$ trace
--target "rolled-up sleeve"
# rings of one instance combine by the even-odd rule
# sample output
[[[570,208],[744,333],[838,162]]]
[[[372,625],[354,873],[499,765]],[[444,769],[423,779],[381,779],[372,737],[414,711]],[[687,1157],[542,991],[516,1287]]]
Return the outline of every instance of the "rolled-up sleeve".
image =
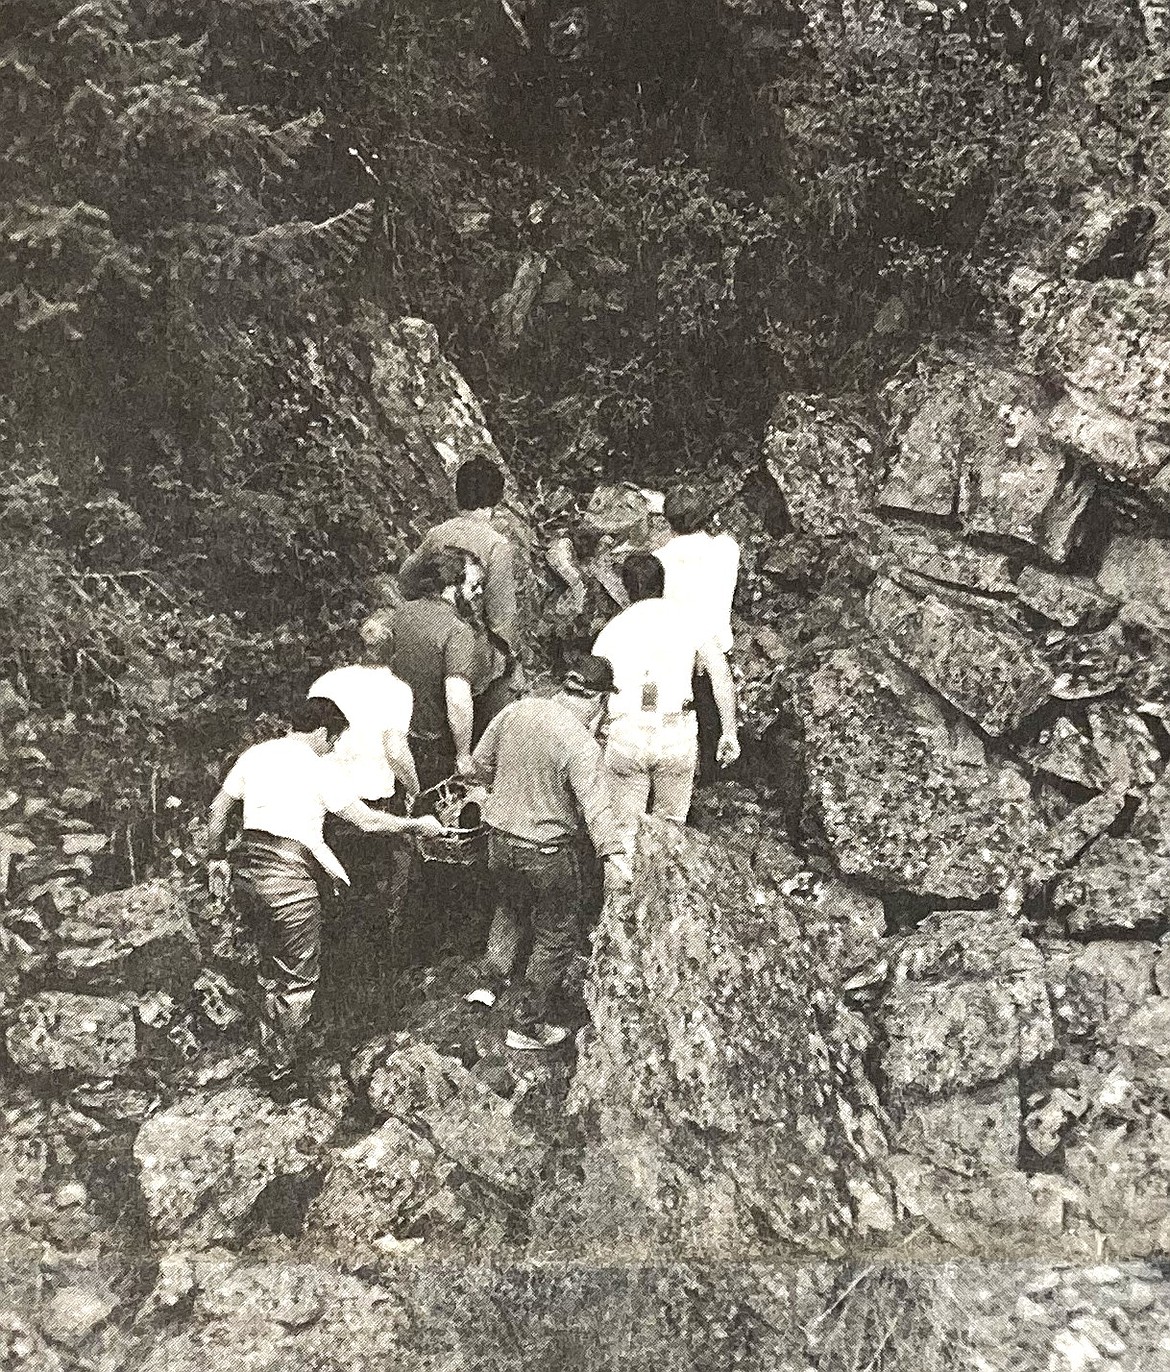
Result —
[[[604,771],[602,750],[595,740],[591,739],[573,749],[568,760],[568,781],[580,809],[597,855],[602,858],[622,853],[625,848],[612,810]]]

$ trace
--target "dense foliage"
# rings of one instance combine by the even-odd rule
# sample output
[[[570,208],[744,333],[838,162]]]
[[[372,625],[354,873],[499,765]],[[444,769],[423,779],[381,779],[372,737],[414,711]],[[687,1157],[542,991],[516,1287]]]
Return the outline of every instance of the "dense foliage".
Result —
[[[1131,16],[1102,5],[1071,20],[1054,13],[920,3],[912,17],[851,24],[817,10],[685,0],[568,6],[356,0],[33,0],[12,8],[0,60],[7,198],[0,212],[0,364],[11,383],[1,420],[5,470],[0,516],[6,563],[0,607],[3,671],[44,701],[138,700],[144,712],[217,691],[223,670],[258,702],[274,672],[293,680],[330,652],[363,605],[369,581],[411,531],[380,473],[395,458],[394,439],[372,422],[367,372],[370,309],[428,317],[486,404],[497,439],[521,472],[586,489],[601,476],[750,463],[776,393],[869,385],[930,332],[970,325],[993,309],[1008,265],[1054,241],[1087,184],[1131,177],[1158,79]]]

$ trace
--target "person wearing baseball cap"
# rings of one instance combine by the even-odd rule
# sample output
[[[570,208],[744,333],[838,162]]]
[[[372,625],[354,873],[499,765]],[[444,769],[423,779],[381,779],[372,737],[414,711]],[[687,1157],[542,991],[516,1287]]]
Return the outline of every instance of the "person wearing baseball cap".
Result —
[[[604,867],[607,891],[627,886],[632,877],[628,855],[610,806],[601,748],[594,734],[614,685],[612,666],[603,658],[587,656],[566,672],[553,698],[526,697],[505,707],[489,724],[473,754],[474,776],[490,788],[481,810],[488,834],[489,869],[495,885],[494,914],[481,970],[498,984],[519,975],[508,1045],[517,1049],[546,1049],[568,1037],[568,1027],[550,1020],[554,1003],[576,951],[583,896],[576,845],[583,824]],[[531,951],[525,969],[517,959],[527,930],[531,930]],[[490,1004],[495,992],[486,987],[475,996]]]

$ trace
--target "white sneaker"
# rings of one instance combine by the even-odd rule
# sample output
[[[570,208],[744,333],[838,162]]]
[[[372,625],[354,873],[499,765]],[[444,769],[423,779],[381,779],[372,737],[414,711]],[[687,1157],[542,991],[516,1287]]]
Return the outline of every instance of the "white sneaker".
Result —
[[[463,998],[466,1003],[477,1004],[490,1008],[494,1006],[497,998],[494,992],[484,986],[467,993]]]
[[[531,1035],[515,1029],[508,1029],[505,1038],[506,1047],[522,1051],[534,1051],[552,1047],[564,1041],[569,1035],[569,1029],[563,1026],[542,1024],[533,1026]]]

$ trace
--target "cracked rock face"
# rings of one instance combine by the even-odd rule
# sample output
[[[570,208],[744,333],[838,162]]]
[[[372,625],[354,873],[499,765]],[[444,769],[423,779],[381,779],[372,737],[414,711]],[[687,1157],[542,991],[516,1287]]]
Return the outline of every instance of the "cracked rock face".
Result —
[[[827,985],[831,972],[801,935],[812,908],[782,891],[786,876],[784,850],[775,844],[744,852],[660,821],[646,820],[639,835],[636,884],[630,896],[608,902],[596,939],[589,990],[592,1027],[573,1086],[573,1109],[596,1122],[598,1141],[585,1158],[586,1185],[599,1209],[597,1224],[630,1219],[650,1245],[682,1244],[708,1251],[747,1251],[785,1241],[823,1247],[854,1224],[840,1162],[880,1146],[881,1132],[861,1063],[868,1039],[860,1022],[841,1011]]]
[[[808,810],[821,830],[842,874],[880,892],[977,901],[999,893],[1043,831],[1023,776],[1013,767],[969,753],[956,743],[942,718],[920,718],[895,686],[895,679],[880,655],[845,649],[833,652],[793,686],[793,701],[803,735]]]
[[[324,1148],[338,1122],[337,1117],[299,1102],[284,1110],[255,1090],[239,1085],[180,1098],[169,1108],[149,1118],[138,1132],[133,1149],[152,1232],[158,1241],[196,1247],[232,1241],[240,1235],[264,1189],[280,1178],[302,1177],[321,1167]]]
[[[57,935],[62,944],[54,964],[59,976],[72,983],[101,987],[120,987],[136,991],[164,990],[176,995],[189,991],[199,969],[199,950],[193,926],[179,892],[171,882],[155,881],[89,899],[59,925]]]

